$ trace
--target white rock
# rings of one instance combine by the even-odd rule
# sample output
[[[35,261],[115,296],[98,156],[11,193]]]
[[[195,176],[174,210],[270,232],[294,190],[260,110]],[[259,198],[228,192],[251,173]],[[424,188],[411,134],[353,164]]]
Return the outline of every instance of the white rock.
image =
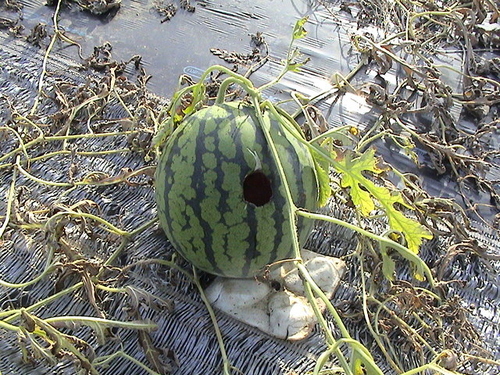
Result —
[[[317,254],[308,250],[302,250],[302,256],[304,264],[310,275],[315,282],[325,294],[329,298],[331,298],[337,287],[345,271],[345,264],[341,259]],[[285,263],[275,270],[270,273],[270,279],[281,283],[288,290],[300,295],[304,295],[303,283],[298,271],[293,262]]]
[[[273,293],[270,297],[268,306],[269,310],[269,324],[270,330],[268,333],[278,338],[294,341],[306,338],[312,330],[317,320],[311,306],[305,297],[297,296],[285,291]]]
[[[218,277],[205,291],[208,299],[213,306],[238,320],[255,327],[275,337],[294,341],[304,339],[309,335],[317,321],[315,314],[309,302],[305,296],[302,280],[293,262],[284,262],[277,268],[271,271],[268,276],[269,281],[277,282],[283,287],[277,291],[268,284],[254,279],[230,279]],[[315,282],[328,298],[332,297],[345,271],[345,263],[337,258],[320,255],[303,249],[302,255],[305,267]],[[324,303],[317,298],[320,309],[324,311]]]
[[[207,298],[214,307],[249,325],[253,326],[265,332],[269,332],[269,320],[268,309],[269,297],[273,290],[269,285],[259,282],[254,279],[233,279],[218,277],[212,283],[205,291]]]

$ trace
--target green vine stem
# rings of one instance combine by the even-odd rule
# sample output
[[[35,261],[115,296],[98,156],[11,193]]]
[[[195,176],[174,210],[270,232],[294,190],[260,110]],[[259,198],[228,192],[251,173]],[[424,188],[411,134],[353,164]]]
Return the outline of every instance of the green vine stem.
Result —
[[[97,222],[103,225],[103,229],[111,233],[115,234],[119,236],[128,237],[131,233],[118,228],[109,222],[102,218],[98,216],[88,213],[82,212],[66,211],[63,212],[59,212],[51,216],[44,226],[45,228],[49,228],[55,224],[56,220],[60,219],[66,216],[73,217],[71,218],[89,219]]]
[[[384,345],[376,328],[374,330],[369,314],[368,310],[368,306],[367,299],[368,293],[366,289],[366,281],[365,276],[363,256],[360,254],[358,254],[358,258],[360,263],[360,271],[361,281],[363,304],[363,313],[367,327],[372,335],[372,336],[382,352],[389,363],[398,373],[402,372],[401,370],[402,366],[397,356],[389,355]],[[361,243],[362,242],[358,243],[358,248]],[[373,320],[377,321],[376,319]]]
[[[84,285],[83,282],[79,282],[59,292],[52,295],[29,306],[23,309],[27,312],[34,311],[55,301],[61,297],[81,288]],[[10,322],[18,318],[21,314],[22,309],[14,309],[16,310],[0,311],[0,318],[2,318],[4,322]]]
[[[313,373],[318,375],[328,371],[342,371],[348,375],[359,375],[364,365],[366,373],[383,375],[369,351],[358,341],[352,338],[340,315],[331,302],[313,280],[303,263],[295,224],[299,216],[309,220],[320,220],[338,225],[358,233],[371,246],[373,241],[383,249],[392,248],[404,258],[421,269],[433,289],[435,284],[431,271],[422,260],[405,246],[393,240],[388,235],[378,235],[358,226],[336,218],[303,210],[295,206],[281,160],[271,135],[270,123],[264,116],[264,111],[269,111],[286,131],[292,134],[312,151],[341,170],[332,156],[319,146],[319,141],[331,137],[342,130],[332,129],[308,142],[297,134],[298,125],[294,119],[305,107],[297,95],[291,95],[300,108],[293,116],[268,101],[262,100],[262,91],[278,83],[287,72],[296,70],[301,64],[294,61],[299,55],[297,50],[293,48],[293,40],[301,38],[302,26],[308,19],[303,19],[297,23],[283,68],[276,78],[256,89],[249,79],[223,66],[215,65],[206,70],[197,83],[178,90],[167,110],[170,116],[158,131],[154,141],[157,148],[184,117],[195,111],[206,102],[205,82],[211,73],[216,71],[229,76],[220,85],[215,104],[223,104],[231,85],[238,85],[244,89],[249,97],[276,164],[288,204],[288,216],[293,235],[294,262],[303,280],[305,292],[324,334],[327,348],[318,358]],[[46,136],[36,124],[30,123],[39,133],[35,139],[25,143],[22,137],[15,129],[2,126],[0,130],[12,131],[19,142],[19,147],[0,157],[0,162],[15,155],[16,161],[13,170],[13,178],[8,194],[7,211],[0,230],[0,238],[8,227],[18,173],[43,185],[73,188],[91,183],[83,181],[72,183],[46,181],[29,174],[29,163],[60,155],[66,155],[71,152],[65,149],[68,140],[133,134],[139,131],[95,134],[69,135],[69,126],[65,127],[66,135]],[[56,300],[64,295],[84,287],[84,283],[80,282],[26,308],[0,312],[0,327],[26,335],[33,334],[22,327],[10,323],[22,315],[34,318],[48,330],[52,328],[60,334],[55,327],[64,327],[84,325],[114,326],[123,328],[151,330],[157,326],[150,323],[122,322],[99,318],[78,316],[41,318],[32,317],[29,313]],[[121,237],[121,245],[104,261],[104,266],[110,266],[126,247],[133,237],[154,225],[158,219],[150,220],[130,232],[120,229],[97,215],[67,210],[53,215],[40,227],[48,231],[66,217],[94,221],[105,230]],[[233,369],[228,358],[222,334],[214,311],[206,297],[194,268],[193,274],[180,268],[175,262],[156,259],[147,259],[122,268],[121,272],[126,273],[135,265],[157,263],[180,271],[196,286],[206,307],[214,328],[223,363],[222,373],[229,375]],[[372,328],[367,303],[374,303],[378,306],[374,316],[375,326],[381,312],[393,313],[386,304],[391,300],[380,301],[368,294],[363,273],[363,259],[360,251],[357,255],[361,264],[363,299],[363,312],[371,333],[393,367],[401,373],[401,365],[398,360],[392,361],[384,346],[377,326]],[[409,375],[432,371],[445,375],[457,374],[438,365],[440,356],[413,327],[394,315],[395,319],[408,330],[437,357],[434,361],[402,374]],[[38,94],[31,110],[31,115],[35,113],[41,99],[49,56],[58,38],[65,38],[56,21],[60,11],[60,1],[54,13],[54,34],[44,57],[41,76],[38,85]],[[363,54],[365,46],[384,54],[417,75],[423,74],[389,50],[363,36],[357,36],[353,38],[353,45]],[[349,75],[336,82],[336,87],[307,100],[307,104],[312,104],[350,85],[349,81],[366,63],[365,56]],[[53,261],[53,248],[48,254],[44,271],[33,279],[25,283],[15,284],[0,280],[0,285],[11,288],[21,288],[37,282],[61,265]],[[33,158],[29,157],[28,150],[35,145],[51,141],[64,141],[64,149]],[[158,374],[124,352],[120,351],[109,355],[96,358],[92,363],[92,373],[95,366],[103,366],[119,356],[127,359],[151,374]],[[450,12],[411,13],[407,36],[414,36],[413,23],[416,18],[424,17],[439,16],[450,16]],[[322,301],[342,336],[336,339],[319,307],[317,299]],[[100,93],[71,109],[69,124],[81,109],[95,101],[102,99],[104,94]],[[377,123],[370,134],[365,135],[359,147],[363,147],[377,138],[390,134],[383,132],[375,134]],[[114,87],[115,77],[112,71],[112,80],[106,95],[113,93],[132,118],[131,113]],[[127,293],[127,288],[115,288],[96,283],[95,288],[111,293]],[[336,356],[341,366],[324,370],[332,355]],[[184,94],[192,93],[192,100],[186,108],[182,102]],[[79,153],[86,156],[103,155],[120,151],[112,150],[95,153]],[[343,346],[349,348],[349,359],[342,350]],[[93,282],[97,281],[104,271],[103,266]],[[67,347],[78,359],[82,355]],[[158,127],[160,117],[154,119],[154,126]],[[13,164],[3,164],[0,168],[11,168]],[[438,301],[438,296],[426,290]],[[35,333],[43,336],[42,329]],[[412,136],[419,136],[407,129]],[[20,160],[23,153],[25,160]]]
[[[21,283],[11,283],[7,281],[0,279],[0,286],[8,288],[23,288],[35,284],[44,278],[57,268],[58,263],[53,263],[51,262],[53,255],[48,253],[46,265],[43,271],[38,275],[32,279],[28,281]]]
[[[231,375],[232,366],[226,352],[224,341],[220,328],[218,324],[216,315],[199,281],[198,275],[195,267],[193,267],[193,278],[192,280],[200,293],[200,295],[206,307],[213,325],[219,347],[223,363],[223,375]]]
[[[297,214],[301,211],[295,206],[283,166],[278,152],[271,135],[270,124],[263,119],[262,109],[266,108],[273,112],[274,105],[267,101],[259,104],[258,97],[254,95],[252,101],[257,113],[257,117],[264,133],[272,155],[277,167],[288,204],[287,208],[291,230],[293,237],[292,241],[294,253],[296,259],[295,263],[303,279],[304,287],[309,296],[308,300],[312,305],[318,320],[325,329],[325,333],[328,345],[334,348],[333,350],[347,374],[355,373],[355,364],[352,358],[362,357],[375,372],[377,374],[383,375],[382,371],[376,365],[366,349],[360,344],[351,347],[352,351],[350,364],[346,359],[343,354],[336,346],[336,342],[330,332],[318,307],[315,299],[311,292],[311,288],[315,293],[325,304],[328,310],[332,315],[344,339],[351,339],[350,335],[337,312],[329,300],[310,276],[302,261],[301,254],[296,226]],[[292,134],[297,134],[292,129],[285,129]],[[286,128],[283,124],[287,121],[280,121],[280,124]]]
[[[73,140],[87,139],[92,138],[111,137],[132,135],[140,132],[136,130],[130,131],[115,132],[105,133],[78,134],[72,135],[48,136],[41,134],[36,138],[26,143],[24,143],[20,140],[21,145],[15,149],[11,151],[0,156],[0,162],[5,160],[19,153],[19,152],[23,152],[26,157],[26,161],[22,161],[25,163],[30,160],[26,150],[30,149],[32,147],[42,143],[58,141]],[[11,167],[11,164],[6,164],[4,165],[0,165],[0,167]],[[10,130],[14,131],[13,129],[8,127],[4,130]],[[1,131],[4,128],[0,128]],[[61,151],[65,152],[66,150]]]
[[[15,168],[12,175],[12,179],[7,198],[7,204],[5,216],[4,221],[1,227],[0,228],[0,239],[2,239],[4,233],[9,223],[10,218],[12,210],[12,205],[14,200],[15,190],[17,175],[17,171]]]
[[[112,320],[95,317],[79,316],[57,316],[59,317],[46,318],[43,320],[47,323],[53,326],[60,326],[58,325],[67,326],[67,325],[76,327],[82,325],[88,326],[97,325],[120,328],[129,329],[136,329],[150,331],[157,329],[157,325],[149,322],[125,321]]]
[[[333,222],[353,230],[379,242],[380,245],[385,248],[393,248],[402,256],[416,266],[419,271],[421,269],[433,289],[435,285],[434,279],[430,270],[426,264],[414,253],[404,246],[392,240],[387,236],[383,236],[377,235],[355,225],[324,215],[310,213],[303,211],[299,211],[298,213],[303,216],[308,217],[312,219],[316,219]],[[339,163],[321,147],[306,140],[302,137],[297,137],[295,138],[305,145],[317,155],[321,158],[327,161],[332,165],[340,172],[348,175],[349,171],[345,169],[345,167]],[[282,121],[281,124],[284,128],[292,134],[295,134],[294,128],[290,124],[294,124],[293,118],[291,121],[289,116],[284,115],[276,110],[273,105],[269,103],[267,107],[276,116],[282,115],[288,118],[290,121]],[[378,201],[382,201],[375,193],[374,195]]]
[[[91,157],[111,155],[118,154],[123,154],[133,152],[128,148],[122,148],[124,149],[119,149],[96,151],[78,151],[62,150],[51,152],[46,153],[42,155],[35,157],[31,157],[29,160],[31,163],[48,159],[58,156],[65,155],[75,155],[87,157]]]
[[[22,139],[21,135],[14,129],[10,127],[8,127],[2,126],[1,128],[0,126],[0,130],[9,131],[13,133],[14,133],[15,137],[17,138],[20,145],[16,151],[18,151],[15,153],[22,151],[26,157],[27,158],[29,158],[27,151],[27,148]],[[0,161],[1,161],[13,154],[9,153],[0,157]],[[12,166],[9,163],[8,167]]]
[[[412,263],[422,267],[427,280],[432,288],[435,288],[435,282],[431,271],[423,260],[404,246],[388,237],[375,234],[364,229],[358,226],[336,218],[325,215],[298,210],[297,214],[310,219],[326,221],[335,224],[339,225],[352,230],[385,246],[395,250],[403,257]]]
[[[51,39],[49,45],[46,49],[42,64],[42,71],[40,74],[38,85],[38,92],[30,112],[30,115],[34,115],[36,112],[42,95],[44,80],[47,73],[47,68],[49,57],[54,47],[56,42],[59,38],[73,45],[77,45],[79,48],[79,53],[81,58],[81,48],[78,43],[73,41],[69,38],[65,36],[63,32],[59,28],[58,20],[61,6],[61,1],[57,2],[53,17],[54,34]]]
[[[93,365],[97,367],[98,366],[102,367],[108,365],[112,361],[117,358],[122,357],[144,370],[151,375],[161,375],[161,374],[151,369],[133,357],[123,351],[118,351],[109,355],[97,357],[93,362]]]
[[[189,108],[194,109],[203,98],[199,96],[205,91],[198,85],[202,85],[210,72],[217,70],[230,76],[221,83],[216,100],[216,104],[224,103],[226,92],[231,85],[235,84],[239,85],[246,91],[255,110],[260,126],[264,133],[272,154],[276,162],[280,177],[283,183],[285,195],[287,197],[289,222],[292,227],[294,252],[297,259],[296,264],[304,280],[305,288],[309,300],[325,333],[328,346],[328,350],[324,354],[322,361],[333,353],[338,357],[341,365],[348,374],[355,374],[360,361],[365,366],[371,369],[373,373],[382,374],[370,354],[363,345],[351,338],[340,317],[331,303],[310,277],[302,263],[296,229],[297,214],[312,220],[325,220],[349,228],[377,242],[382,246],[393,248],[404,257],[421,268],[433,287],[434,283],[431,272],[422,260],[404,246],[392,240],[387,236],[377,235],[350,223],[324,215],[306,212],[295,207],[281,162],[270,133],[270,124],[263,116],[263,111],[269,110],[276,119],[284,118],[280,123],[287,131],[293,134],[304,144],[335,165],[334,160],[319,147],[308,142],[297,134],[298,126],[290,115],[276,107],[268,101],[262,101],[260,92],[262,88],[256,89],[249,80],[226,68],[218,66],[212,66],[204,72],[198,83],[182,90],[176,97],[170,110],[171,113],[176,113],[182,95],[192,91],[192,101]],[[343,343],[349,343],[352,350],[350,363],[344,356],[342,352],[338,349],[339,345],[331,334],[317,305],[314,294],[318,296],[325,304],[340,330],[343,338]],[[167,131],[171,132],[173,122],[172,117],[169,121],[171,125]]]
[[[146,259],[148,260],[139,261],[123,268],[121,272],[126,273],[130,269],[139,265],[157,264],[169,267],[178,271],[188,278],[188,280],[198,289],[201,298],[206,307],[213,325],[222,359],[223,363],[223,368],[222,370],[224,375],[231,375],[231,370],[233,368],[227,355],[227,351],[226,351],[223,337],[219,327],[216,315],[200,283],[196,268],[192,268],[193,273],[191,274],[186,270],[178,266],[175,262],[162,259]],[[123,289],[113,291],[127,292]],[[99,286],[100,289],[105,287]]]

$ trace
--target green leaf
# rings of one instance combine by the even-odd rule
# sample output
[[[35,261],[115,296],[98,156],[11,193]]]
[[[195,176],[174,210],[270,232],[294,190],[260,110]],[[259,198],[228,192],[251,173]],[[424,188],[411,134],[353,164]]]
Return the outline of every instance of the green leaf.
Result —
[[[330,179],[328,171],[329,170],[328,165],[325,165],[319,162],[320,158],[314,156],[313,161],[314,159],[315,172],[318,183],[318,206],[322,207],[326,205],[331,195]]]
[[[350,188],[351,199],[355,205],[364,216],[368,216],[376,207],[383,209],[387,215],[390,228],[394,231],[403,234],[409,250],[417,254],[424,239],[432,239],[432,233],[426,228],[418,222],[406,216],[398,209],[396,203],[409,209],[414,208],[406,202],[400,192],[395,190],[390,190],[384,186],[379,186],[365,176],[366,173],[370,173],[379,174],[388,169],[380,166],[379,159],[375,157],[375,149],[370,149],[356,158],[353,153],[346,153],[343,158],[337,161],[334,166],[336,170],[342,174],[341,182],[341,186],[345,188]]]
[[[382,271],[385,277],[389,280],[393,280],[395,272],[395,263],[393,259],[389,256],[387,251],[388,249],[387,247],[382,245],[380,248],[380,252],[382,256]]]
[[[372,198],[374,190],[378,190],[373,182],[364,177],[363,172],[368,171],[379,174],[384,170],[377,167],[377,161],[374,157],[374,150],[369,150],[357,158],[353,153],[345,153],[343,158],[339,160],[334,167],[342,174],[341,185],[344,188],[350,188],[350,192],[351,198],[354,204],[364,216],[368,216],[375,208],[375,204]]]
[[[298,48],[294,48],[293,50],[289,51],[289,54],[286,61],[283,62],[286,66],[286,71],[290,72],[291,71],[295,72],[299,72],[302,67],[310,61],[310,58],[306,58],[304,59]],[[302,61],[299,60],[301,59]]]
[[[295,40],[303,38],[307,35],[307,32],[304,27],[305,23],[307,23],[308,19],[308,17],[307,16],[298,20],[295,25],[293,31],[293,40]]]
[[[373,357],[371,353],[362,345],[358,342],[352,342],[351,344],[353,349],[352,354],[350,360],[351,368],[353,375],[383,375],[381,369],[377,366]]]
[[[312,146],[311,151],[315,168],[315,172],[318,184],[319,193],[318,196],[318,206],[321,207],[325,206],[332,194],[332,190],[330,184],[330,169],[331,163],[328,159],[323,156]],[[330,154],[334,153],[333,148],[332,138],[328,137],[321,141],[320,146],[322,149],[326,149]]]
[[[310,61],[310,59],[308,58],[300,62],[293,61],[295,62],[289,62],[288,67],[288,71],[297,72],[299,72],[302,67]]]

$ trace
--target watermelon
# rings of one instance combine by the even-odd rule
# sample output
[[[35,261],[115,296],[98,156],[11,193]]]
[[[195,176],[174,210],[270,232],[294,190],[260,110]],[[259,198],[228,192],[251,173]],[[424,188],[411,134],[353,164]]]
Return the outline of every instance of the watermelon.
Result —
[[[273,262],[294,257],[292,220],[297,231],[300,244],[304,243],[312,228],[312,222],[289,213],[290,207],[279,171],[257,117],[255,108],[242,102],[230,102],[206,107],[186,117],[168,139],[160,156],[155,179],[159,221],[169,240],[178,252],[196,267],[211,274],[235,278],[252,278]],[[318,188],[313,160],[308,148],[295,138],[302,135],[297,130],[295,135],[284,129],[274,113],[264,109],[263,118],[270,127],[270,132],[281,161],[295,206],[313,211],[317,206]]]

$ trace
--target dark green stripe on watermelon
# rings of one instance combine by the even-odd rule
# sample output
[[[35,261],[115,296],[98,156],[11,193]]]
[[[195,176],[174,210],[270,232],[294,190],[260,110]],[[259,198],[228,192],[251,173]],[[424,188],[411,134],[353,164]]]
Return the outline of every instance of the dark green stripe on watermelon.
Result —
[[[276,164],[271,155],[264,133],[260,127],[253,108],[235,102],[205,108],[186,118],[168,140],[159,162],[156,177],[156,194],[160,223],[170,241],[179,253],[197,267],[210,273],[228,277],[252,277],[267,265],[276,261],[293,257],[292,236],[287,202]],[[300,143],[266,112],[264,116],[267,121],[271,121],[273,138],[285,170],[294,201],[296,206],[312,210],[316,208],[318,191],[312,158],[306,147]],[[311,229],[311,223],[298,219],[299,242],[304,242]],[[256,192],[244,192],[244,184],[247,177],[247,188],[263,190]]]

